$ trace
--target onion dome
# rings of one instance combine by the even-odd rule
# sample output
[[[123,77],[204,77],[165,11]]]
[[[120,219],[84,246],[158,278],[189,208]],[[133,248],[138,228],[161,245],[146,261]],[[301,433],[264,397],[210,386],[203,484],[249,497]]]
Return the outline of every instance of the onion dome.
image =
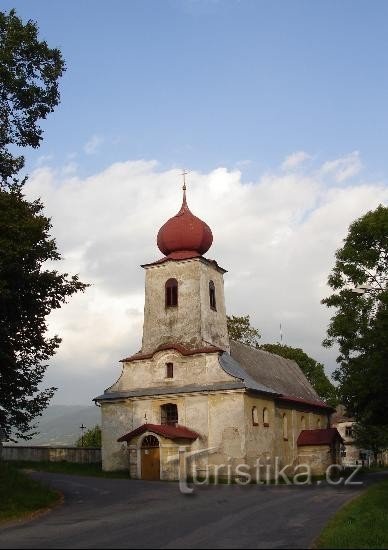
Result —
[[[183,200],[181,208],[177,214],[166,222],[160,229],[157,236],[157,243],[158,247],[163,254],[173,259],[181,259],[194,257],[202,255],[208,251],[213,241],[213,236],[210,227],[202,220],[192,214],[187,204],[186,197],[186,186],[184,183],[183,190]]]

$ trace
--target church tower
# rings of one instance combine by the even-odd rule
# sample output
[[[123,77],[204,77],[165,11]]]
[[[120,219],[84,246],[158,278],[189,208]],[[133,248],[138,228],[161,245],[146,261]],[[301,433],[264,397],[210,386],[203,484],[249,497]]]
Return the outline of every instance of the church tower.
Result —
[[[153,353],[159,348],[171,345],[179,345],[187,349],[195,350],[212,346],[230,352],[226,318],[223,275],[226,271],[219,266],[216,261],[207,259],[203,256],[209,249],[213,240],[212,232],[208,225],[193,214],[188,207],[186,196],[186,187],[184,183],[182,205],[178,213],[167,221],[159,230],[157,238],[158,249],[165,255],[161,260],[141,266],[146,270],[145,283],[145,299],[142,353]]]

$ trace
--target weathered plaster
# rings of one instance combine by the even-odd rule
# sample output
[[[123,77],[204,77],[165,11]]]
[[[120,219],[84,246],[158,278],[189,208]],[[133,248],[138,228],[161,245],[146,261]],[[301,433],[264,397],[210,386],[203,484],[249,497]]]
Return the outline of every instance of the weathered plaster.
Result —
[[[144,320],[142,352],[153,352],[158,346],[172,342],[176,342],[191,348],[198,348],[213,345],[229,351],[229,342],[226,324],[226,316],[224,298],[223,275],[216,267],[198,258],[188,260],[172,261],[146,267]],[[165,307],[165,283],[170,277],[178,280],[178,307]],[[211,310],[209,299],[209,283],[211,279],[215,283],[217,311]]]

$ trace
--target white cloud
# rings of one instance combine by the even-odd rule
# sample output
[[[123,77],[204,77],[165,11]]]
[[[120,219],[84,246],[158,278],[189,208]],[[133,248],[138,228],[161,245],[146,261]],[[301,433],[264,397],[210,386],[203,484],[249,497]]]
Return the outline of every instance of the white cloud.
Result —
[[[95,154],[100,146],[104,141],[104,139],[100,136],[95,134],[85,143],[84,147],[84,151],[87,155],[91,155]]]
[[[286,157],[281,166],[283,171],[287,171],[292,170],[298,167],[307,160],[312,158],[309,154],[304,151],[298,151],[293,153]]]
[[[324,175],[333,175],[336,182],[341,183],[352,177],[356,175],[361,171],[362,167],[362,163],[360,157],[359,151],[354,151],[349,154],[334,160],[325,162],[321,168],[321,173]]]
[[[105,170],[87,178],[64,175],[49,168],[38,168],[31,176],[26,189],[30,198],[41,196],[53,223],[53,232],[64,259],[57,268],[70,273],[80,273],[81,279],[93,284],[84,294],[75,296],[60,310],[50,316],[50,329],[63,337],[63,343],[47,374],[47,383],[59,386],[56,402],[87,402],[115,380],[120,371],[118,360],[141,347],[144,288],[144,273],[139,265],[162,257],[156,246],[156,235],[160,226],[180,209],[181,197],[181,169],[158,171],[156,162],[129,161],[112,165]],[[334,354],[320,347],[330,313],[319,302],[327,293],[326,280],[334,262],[334,252],[340,246],[350,223],[368,210],[388,201],[388,186],[383,183],[365,183],[346,187],[326,185],[324,174],[267,173],[254,182],[242,184],[240,172],[219,168],[208,173],[191,172],[187,179],[189,204],[193,212],[210,224],[214,234],[214,243],[207,256],[215,259],[228,270],[225,279],[227,311],[236,315],[250,313],[253,324],[261,330],[263,343],[279,340],[279,325],[281,321],[285,343],[302,348],[332,369],[335,365]]]

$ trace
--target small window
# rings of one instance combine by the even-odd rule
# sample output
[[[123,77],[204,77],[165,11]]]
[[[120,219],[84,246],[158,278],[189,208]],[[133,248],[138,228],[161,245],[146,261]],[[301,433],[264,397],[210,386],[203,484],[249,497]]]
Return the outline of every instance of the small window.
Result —
[[[254,406],[252,408],[252,423],[254,426],[258,426],[259,424],[258,413],[257,408],[258,407]]]
[[[174,370],[173,363],[169,363],[171,362],[167,363],[166,364],[166,378],[173,378],[174,374]]]
[[[306,428],[306,423],[305,418],[303,415],[301,418],[301,430],[305,430]]]
[[[161,424],[168,425],[174,425],[178,423],[178,413],[177,406],[178,405],[169,403],[161,406]]]
[[[263,423],[264,427],[269,427],[269,413],[267,408],[264,408],[263,411]]]
[[[284,412],[283,417],[283,438],[284,440],[288,440],[288,421],[287,416]]]
[[[178,282],[176,279],[172,278],[168,280],[167,281],[165,285],[165,303],[166,307],[176,307],[178,304]]]
[[[345,429],[345,436],[350,437],[354,436],[353,435],[352,428],[352,426],[346,426]]]
[[[321,427],[321,420],[322,419],[318,418],[317,423],[317,428],[320,429]]]
[[[215,286],[213,281],[210,281],[209,284],[209,292],[210,308],[214,310],[216,310],[216,301]]]

